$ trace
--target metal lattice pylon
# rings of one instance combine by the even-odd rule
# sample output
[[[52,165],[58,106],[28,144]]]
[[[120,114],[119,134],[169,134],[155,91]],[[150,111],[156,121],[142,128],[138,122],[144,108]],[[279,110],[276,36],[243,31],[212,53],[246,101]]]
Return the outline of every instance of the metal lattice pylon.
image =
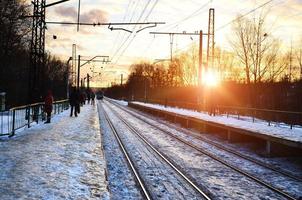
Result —
[[[32,2],[34,6],[33,14],[32,19],[32,33],[30,57],[29,83],[29,92],[28,99],[29,103],[40,101],[44,91],[45,87],[45,54],[44,56],[45,48],[45,31],[46,27],[45,18],[45,6],[46,0],[33,0]]]
[[[214,41],[215,32],[214,34],[215,30],[214,28],[215,22],[214,24],[215,17],[215,13],[214,8],[210,8],[209,11],[208,31],[207,49],[207,63],[205,67],[206,72],[210,66],[212,69],[214,66],[214,50],[215,40]]]

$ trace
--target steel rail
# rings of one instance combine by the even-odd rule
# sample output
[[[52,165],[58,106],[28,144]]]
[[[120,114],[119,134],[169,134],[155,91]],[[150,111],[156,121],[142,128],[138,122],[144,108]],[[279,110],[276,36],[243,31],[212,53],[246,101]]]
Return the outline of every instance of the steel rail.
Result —
[[[152,199],[149,192],[145,186],[141,178],[132,161],[120,137],[111,120],[110,120],[108,115],[102,105],[101,104],[102,109],[104,112],[105,118],[117,141],[128,163],[142,191],[143,196],[148,200],[150,200]]]
[[[249,161],[254,163],[260,166],[268,169],[292,179],[296,181],[302,182],[302,180],[300,177],[296,177],[296,175],[289,173],[281,169],[279,169],[273,166],[251,157],[235,151],[220,144],[200,136],[190,133],[190,131],[178,128],[161,121],[155,119],[151,119],[156,122],[164,125],[172,129],[176,130],[180,132],[183,132],[197,139],[216,147],[217,148],[225,151],[232,154]],[[118,107],[131,115],[132,115],[146,123],[164,132],[168,132],[167,131],[137,116],[130,112],[129,110],[125,109],[121,106],[116,103],[109,100],[110,102]],[[141,113],[136,112],[138,111],[131,110],[131,111],[136,113],[145,117],[150,117],[145,114]]]
[[[286,193],[273,186],[254,176],[230,164],[225,161],[214,155],[187,141],[174,135],[169,132],[162,129],[158,127],[154,126],[155,127],[159,130],[179,141],[182,143],[187,145],[201,153],[208,156],[209,157],[226,166],[243,175],[262,185],[275,192],[287,198],[288,199],[294,200],[297,199]]]
[[[145,137],[141,134],[131,125],[120,116],[115,110],[111,109],[114,114],[129,128],[129,130],[136,134],[145,144],[149,147],[161,158],[171,167],[184,179],[188,182],[190,186],[191,186],[200,194],[207,200],[211,200],[211,198],[206,194],[189,178],[177,167],[165,156],[150,143]]]

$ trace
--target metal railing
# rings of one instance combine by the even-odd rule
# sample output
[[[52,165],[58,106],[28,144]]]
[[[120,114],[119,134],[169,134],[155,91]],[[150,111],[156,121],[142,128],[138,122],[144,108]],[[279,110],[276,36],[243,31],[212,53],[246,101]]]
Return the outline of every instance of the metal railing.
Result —
[[[250,117],[251,121],[254,122],[257,120],[263,120],[267,122],[269,126],[270,126],[272,122],[288,124],[292,130],[293,125],[302,125],[302,112],[284,111],[280,110],[262,109],[245,107],[241,107],[223,106],[217,105],[219,106],[216,106],[215,110],[217,114],[224,114],[228,116],[226,117],[232,116],[238,118],[236,119],[240,119],[243,117]]]
[[[285,111],[279,110],[264,109],[245,107],[227,106],[217,105],[213,107],[212,114],[215,115],[225,115],[228,117],[232,117],[236,118],[240,120],[252,121],[253,122],[261,120],[266,121],[269,127],[272,123],[288,125],[292,129],[294,125],[302,125],[302,112]],[[200,103],[194,102],[179,101],[175,101],[164,99],[147,99],[149,100],[141,99],[135,99],[138,101],[149,103],[158,104],[166,106],[176,107],[194,110],[202,112],[209,112],[209,109],[204,105]]]
[[[46,119],[46,115],[44,111],[44,102],[40,102],[40,103],[31,104],[17,107],[15,107],[7,111],[1,112],[0,113],[0,136],[12,136],[14,135],[16,130],[20,129],[27,126],[29,128],[33,122],[39,123],[40,122],[45,120]],[[60,113],[69,108],[69,104],[68,100],[62,100],[58,101],[53,102],[53,109],[52,114],[55,115]]]

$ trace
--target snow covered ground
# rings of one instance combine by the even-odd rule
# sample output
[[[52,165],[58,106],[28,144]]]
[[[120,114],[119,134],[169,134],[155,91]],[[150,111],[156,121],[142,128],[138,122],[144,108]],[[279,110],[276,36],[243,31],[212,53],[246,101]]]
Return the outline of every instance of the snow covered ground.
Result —
[[[113,122],[115,127],[119,133],[122,140],[125,146],[139,173],[142,177],[150,192],[153,199],[203,199],[193,188],[186,183],[182,177],[181,177],[169,166],[158,156],[150,149],[134,134],[118,119],[108,106],[103,104],[104,108]],[[126,180],[123,179],[114,179],[114,185],[117,185],[116,181],[122,183]],[[106,152],[106,146],[112,145],[113,139],[109,144],[105,144],[104,148]],[[112,165],[111,163],[111,167],[108,167],[108,172],[110,178],[110,173]],[[123,196],[118,197],[115,199],[125,199]],[[125,172],[120,168],[121,173]],[[125,178],[127,178],[127,174],[125,174]],[[130,187],[126,185],[126,189]],[[134,198],[132,196],[130,199]],[[115,170],[117,170],[115,166]],[[128,199],[129,197],[125,198]]]
[[[163,124],[161,120],[155,120],[149,116],[147,117],[143,116],[138,112],[134,112],[128,108],[129,111],[140,119],[142,119],[161,128],[182,139],[191,143],[200,148],[210,152],[211,154],[219,157],[224,159],[228,163],[234,166],[238,167],[247,172],[257,177],[261,177],[265,181],[273,185],[278,188],[282,188],[283,191],[286,191],[297,197],[302,197],[302,193],[301,189],[302,187],[302,183],[294,180],[288,177],[282,175],[249,161],[236,156],[225,151],[218,149],[212,145],[203,141],[199,140],[190,133],[185,132],[181,131],[178,131]],[[157,142],[161,139],[158,138],[164,138],[156,128],[153,132],[154,127],[150,126],[148,127],[144,126],[144,129],[148,129],[147,134],[149,135],[146,137],[150,139],[154,137],[153,141]],[[177,143],[177,141],[173,141],[167,137],[162,140],[166,141],[171,140],[171,143]],[[133,119],[126,114],[125,115],[119,111],[123,115],[128,119]],[[161,145],[166,148],[167,148],[167,145]],[[178,158],[178,155],[173,156]],[[171,153],[175,152],[173,149]]]
[[[283,197],[277,195],[264,187],[259,185],[247,178],[229,169],[206,156],[199,153],[185,145],[181,144],[173,139],[160,133],[158,130],[151,127],[127,114],[114,106],[110,106],[134,126],[142,133],[146,136],[151,143],[155,145],[171,159],[181,167],[186,173],[191,175],[199,184],[205,186],[213,195],[215,199],[283,199]],[[251,168],[248,170],[254,170],[262,173],[260,169],[252,169],[254,166],[246,166],[243,161],[235,160],[239,165],[243,165],[243,168]],[[202,148],[207,148],[207,151],[215,152],[213,148],[202,146]],[[299,190],[296,185],[294,193],[299,194]],[[230,162],[234,162],[233,158],[229,158]],[[188,138],[187,136],[183,135],[184,138]],[[195,140],[196,144],[200,142]],[[141,159],[146,160],[143,156]],[[262,174],[266,174],[264,170]],[[268,173],[266,178],[270,176]],[[118,120],[115,120],[118,124]],[[226,155],[222,156],[226,158]],[[253,192],[257,190],[257,193]]]
[[[111,199],[131,199],[136,200],[143,199],[137,186],[134,178],[129,168],[128,167],[126,159],[123,155],[115,138],[105,118],[104,112],[102,111],[101,102],[103,101],[98,101],[99,117],[100,121],[104,152],[106,160],[108,177],[108,182],[109,188],[111,195]]]
[[[81,108],[81,112],[77,118],[73,117],[69,117],[70,110],[66,111],[61,114],[54,117],[51,124],[38,124],[29,129],[22,130],[14,138],[0,138],[0,200],[31,199],[109,199],[110,197],[107,187],[105,172],[106,165],[103,155],[102,150],[99,120],[96,106],[86,105]]]
[[[255,123],[248,121],[239,120],[234,118],[228,118],[225,116],[211,116],[207,114],[191,110],[179,108],[171,107],[164,107],[163,105],[153,104],[138,102],[132,102],[132,103],[148,107],[166,111],[179,114],[181,115],[188,116],[207,121],[212,122],[218,123],[237,128],[239,128],[255,132],[255,134],[261,134],[275,137],[289,140],[302,143],[302,128],[294,127],[292,130],[288,127],[284,127],[268,126],[266,122],[260,121],[256,121]]]

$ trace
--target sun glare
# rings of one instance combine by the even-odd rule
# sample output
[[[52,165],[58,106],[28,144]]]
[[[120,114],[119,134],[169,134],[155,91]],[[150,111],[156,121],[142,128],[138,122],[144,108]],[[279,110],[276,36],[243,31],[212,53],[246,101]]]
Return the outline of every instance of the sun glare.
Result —
[[[219,79],[218,73],[214,71],[207,71],[206,73],[205,71],[203,82],[206,86],[213,87],[217,86],[219,83],[220,82]]]

